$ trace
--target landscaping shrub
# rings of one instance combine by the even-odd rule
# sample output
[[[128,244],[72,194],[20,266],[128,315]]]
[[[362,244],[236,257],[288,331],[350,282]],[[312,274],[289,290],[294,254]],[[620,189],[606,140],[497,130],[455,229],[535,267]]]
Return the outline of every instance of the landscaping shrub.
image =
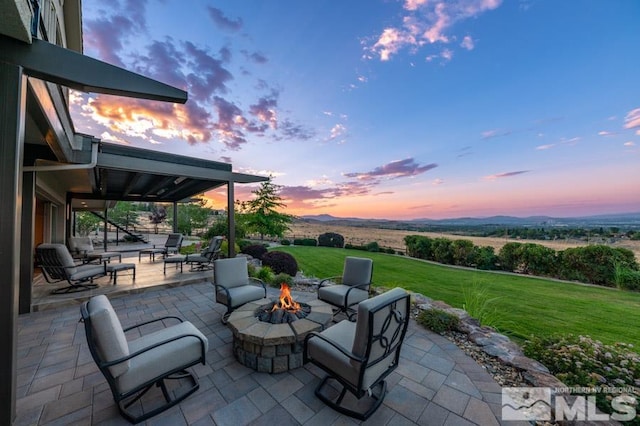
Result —
[[[509,242],[504,245],[500,250],[498,255],[499,263],[501,269],[507,271],[512,272],[516,271],[519,266],[521,262],[521,254],[520,254],[522,243]]]
[[[555,276],[557,267],[557,254],[555,250],[539,244],[524,244],[521,250],[522,269],[524,273],[540,276]]]
[[[221,255],[222,257],[226,257],[228,253],[228,247],[229,249],[228,240],[224,239],[221,245]],[[240,249],[238,243],[235,243],[234,247],[236,253],[240,253]]]
[[[298,265],[296,259],[291,254],[275,250],[266,253],[262,258],[262,264],[271,268],[272,271],[276,274],[285,273],[291,276],[295,276],[298,271]]]
[[[284,239],[280,241],[281,245],[285,246],[289,246],[291,243],[291,241],[287,239]]]
[[[288,274],[284,273],[279,273],[273,277],[271,285],[274,287],[279,288],[281,284],[285,283],[286,284],[291,287],[292,286],[294,281],[292,276]]]
[[[433,239],[428,237],[421,236],[415,235],[409,235],[404,238],[405,243],[407,247],[407,253],[409,256],[427,260],[433,260]]]
[[[267,247],[263,244],[252,244],[250,245],[245,247],[242,251],[242,253],[249,255],[256,259],[262,259],[263,255],[267,253]]]
[[[383,252],[387,254],[396,254],[396,251],[394,249],[390,248],[386,248],[382,249]]]
[[[380,250],[379,244],[376,242],[371,242],[366,245],[366,250],[370,252],[379,252]]]
[[[441,263],[474,267],[487,270],[500,269],[505,271],[564,279],[632,290],[640,291],[639,267],[631,250],[623,248],[614,248],[603,245],[594,245],[572,248],[558,252],[541,244],[510,242],[505,244],[496,256],[493,247],[477,247],[470,241],[461,239],[453,241],[445,238],[432,238],[416,235],[407,235],[404,239],[409,256]],[[359,247],[346,244],[345,248],[359,249]],[[622,268],[617,276],[616,267]]]
[[[476,246],[474,255],[475,263],[476,268],[483,270],[493,270],[497,269],[498,257],[495,253],[494,247],[488,246],[482,246],[480,247]]]
[[[293,243],[294,245],[309,246],[317,246],[317,240],[312,238],[301,238],[303,239],[297,238],[299,239],[294,239]]]
[[[566,249],[559,254],[559,278],[597,284],[611,287],[615,285],[615,271],[616,265],[634,270],[639,270],[632,251],[624,248],[614,248],[603,245],[589,245],[591,246],[578,247]]]
[[[616,264],[614,272],[614,281],[617,288],[622,289],[634,291],[640,291],[640,271],[634,270],[633,269]]]
[[[249,277],[256,277],[257,279],[257,274],[258,270],[256,266],[255,265],[251,263],[247,263],[248,273]]]
[[[453,241],[451,245],[452,256],[453,264],[461,266],[473,266],[475,263],[475,246],[472,241],[468,240],[459,239]]]
[[[242,239],[242,240],[237,241],[237,243],[240,249],[240,252],[243,253],[245,248],[253,244],[254,243],[249,240]]]
[[[440,263],[447,264],[453,264],[454,255],[453,254],[453,245],[451,240],[444,238],[437,238],[432,241],[433,253],[433,260]]]
[[[265,266],[263,265],[256,273],[255,277],[261,280],[267,284],[271,284],[273,281],[274,276],[274,272],[272,270],[269,266]]]
[[[331,232],[327,232],[322,234],[318,236],[318,246],[333,247],[340,248],[344,247],[344,238],[341,234]]]
[[[348,243],[343,247],[346,249],[359,250],[363,251],[367,251],[367,247],[362,245],[355,245]]]
[[[439,309],[428,309],[421,311],[417,318],[417,322],[423,326],[437,333],[443,333],[447,331],[453,331],[458,330],[459,324],[459,317]]]
[[[524,343],[523,349],[526,356],[537,360],[543,364],[560,380],[569,387],[579,387],[605,389],[619,388],[633,389],[636,401],[640,400],[640,389],[637,385],[640,381],[640,355],[632,350],[630,345],[622,343],[616,343],[612,345],[606,345],[588,336],[562,335],[547,337],[533,337]],[[597,407],[604,412],[609,414],[613,412],[609,399],[618,395],[602,392],[595,393]],[[630,424],[640,424],[640,417],[636,416],[635,420]]]

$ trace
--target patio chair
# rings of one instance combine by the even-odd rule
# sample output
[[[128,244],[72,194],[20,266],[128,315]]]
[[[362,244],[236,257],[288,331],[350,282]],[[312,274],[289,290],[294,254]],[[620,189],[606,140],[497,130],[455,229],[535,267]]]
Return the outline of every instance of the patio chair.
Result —
[[[198,271],[207,270],[213,268],[213,263],[219,256],[221,251],[221,247],[224,237],[220,236],[216,236],[211,239],[210,243],[202,252],[186,255],[185,262],[190,265],[190,271],[200,270]]]
[[[266,287],[263,281],[256,278],[249,277],[246,256],[226,259],[218,259],[214,261],[214,281],[216,302],[227,306],[227,311],[222,318],[222,323],[226,324],[229,316],[235,309],[249,302],[266,298]]]
[[[121,415],[132,423],[138,423],[158,414],[177,404],[200,388],[196,376],[185,369],[200,363],[205,364],[205,358],[208,347],[208,340],[192,323],[173,316],[155,319],[124,329],[107,297],[101,295],[92,298],[81,305],[81,314],[89,350],[100,371],[106,379]],[[128,342],[125,333],[130,330],[138,330],[145,325],[160,322],[164,325],[168,321],[177,321],[178,323],[141,336]],[[156,405],[159,398],[140,401],[143,396],[154,387],[160,388],[164,399],[162,405],[149,409],[149,405]],[[169,389],[168,383],[175,384]]]
[[[355,257],[346,257],[342,276],[326,278],[320,281],[317,291],[317,298],[334,306],[334,317],[343,311],[351,321],[357,312],[351,307],[365,300],[369,297],[369,291],[372,279],[373,267],[372,259]]]
[[[173,253],[178,253],[182,244],[183,239],[183,235],[180,233],[170,233],[163,247],[155,247],[155,245],[151,248],[147,248],[139,250],[139,262],[141,259],[142,254],[148,254],[150,259],[151,260],[155,261],[155,254],[161,254],[164,258]]]
[[[78,292],[95,288],[99,285],[93,283],[93,279],[107,275],[106,264],[90,264],[76,265],[67,247],[63,244],[40,244],[36,249],[36,260],[40,268],[42,268],[43,275],[48,283],[55,283],[67,281],[69,285],[65,287],[52,290],[50,294],[58,294]]]
[[[118,252],[95,252],[91,237],[69,237],[68,242],[70,252],[73,257],[81,259],[85,263],[91,262],[97,260],[100,262],[106,261],[110,262],[112,258],[117,257],[121,263],[122,254]]]
[[[325,371],[327,375],[316,388],[315,393],[323,402],[339,412],[364,421],[373,414],[382,403],[386,393],[386,383],[384,379],[398,366],[400,351],[407,328],[410,311],[410,295],[399,287],[387,292],[359,303],[356,323],[344,320],[321,332],[313,332],[306,336],[304,344],[304,362],[311,362]],[[335,383],[337,387],[331,386]]]

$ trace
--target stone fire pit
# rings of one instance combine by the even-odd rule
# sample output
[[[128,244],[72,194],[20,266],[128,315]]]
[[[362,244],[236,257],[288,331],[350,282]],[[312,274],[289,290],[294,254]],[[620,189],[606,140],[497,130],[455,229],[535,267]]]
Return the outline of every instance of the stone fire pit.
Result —
[[[269,303],[274,302],[277,298],[272,299],[264,299],[248,303],[231,313],[228,320],[228,324],[233,334],[233,353],[237,360],[242,364],[259,372],[278,373],[301,367],[303,363],[303,344],[305,336],[312,331],[322,331],[332,322],[332,310],[330,305],[318,300],[304,303],[311,307],[311,312],[304,318],[289,323],[275,324],[260,321],[256,315],[257,309]]]

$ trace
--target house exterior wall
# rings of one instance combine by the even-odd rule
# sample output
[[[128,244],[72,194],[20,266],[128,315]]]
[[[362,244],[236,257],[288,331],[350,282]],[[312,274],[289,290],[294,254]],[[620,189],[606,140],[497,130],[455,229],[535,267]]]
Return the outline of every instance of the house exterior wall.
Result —
[[[0,284],[0,341],[4,342],[0,350],[0,424],[11,424],[15,417],[17,370],[17,317],[19,312],[28,312],[30,308],[34,242],[39,241],[64,241],[65,229],[65,196],[51,176],[35,177],[36,173],[28,172],[23,175],[22,168],[26,143],[25,136],[25,122],[35,122],[34,117],[51,129],[57,130],[47,143],[57,146],[56,153],[63,162],[76,143],[68,110],[68,89],[25,76],[21,66],[0,61],[0,163],[0,203],[3,207],[0,217],[0,267],[6,276]],[[39,21],[32,18],[38,11],[31,0],[0,0],[0,35],[32,44],[33,23],[37,22],[37,38],[82,52],[81,0],[39,0]],[[65,26],[65,16],[74,21]],[[32,101],[27,109],[27,91]],[[51,134],[47,130],[45,139]]]

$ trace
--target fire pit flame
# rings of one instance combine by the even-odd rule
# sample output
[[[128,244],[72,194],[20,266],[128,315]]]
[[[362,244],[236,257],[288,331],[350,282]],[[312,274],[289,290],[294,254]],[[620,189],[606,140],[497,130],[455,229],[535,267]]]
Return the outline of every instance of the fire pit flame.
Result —
[[[311,312],[311,308],[308,304],[295,302],[292,297],[289,286],[285,283],[281,283],[280,296],[278,300],[274,300],[268,304],[260,306],[255,312],[256,317],[261,321],[275,324],[290,323],[304,318]]]
[[[294,301],[291,295],[289,286],[285,283],[281,283],[279,302],[275,303],[271,311],[274,312],[279,309],[283,309],[290,312],[295,313],[301,309],[301,305]]]

